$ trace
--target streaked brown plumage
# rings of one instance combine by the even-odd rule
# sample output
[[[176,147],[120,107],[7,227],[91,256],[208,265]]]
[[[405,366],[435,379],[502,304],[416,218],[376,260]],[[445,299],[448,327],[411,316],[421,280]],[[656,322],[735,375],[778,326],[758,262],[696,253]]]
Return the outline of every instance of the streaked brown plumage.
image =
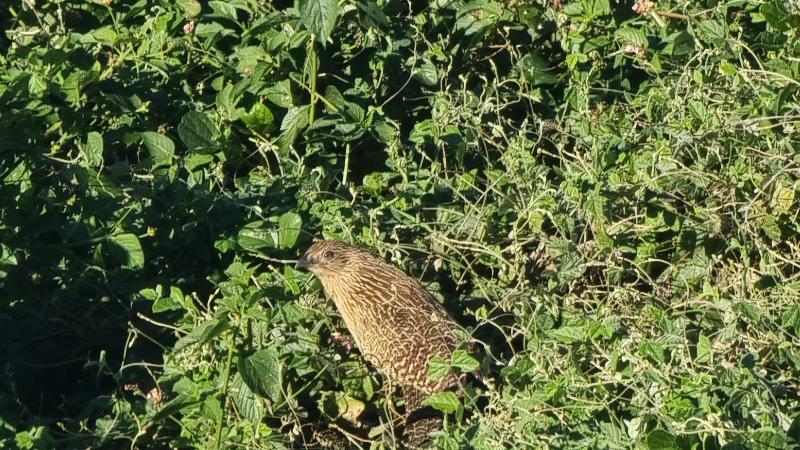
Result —
[[[389,378],[402,386],[408,414],[421,407],[421,402],[427,395],[458,386],[458,379],[451,374],[437,381],[427,379],[428,363],[432,357],[439,356],[449,360],[459,341],[455,333],[459,327],[442,306],[414,279],[364,250],[335,241],[316,241],[306,252],[298,263],[298,267],[308,269],[319,278],[326,293],[335,303],[358,347],[366,359]],[[423,418],[410,431],[417,434],[429,431],[432,421]],[[409,441],[418,440],[421,436],[412,436]]]

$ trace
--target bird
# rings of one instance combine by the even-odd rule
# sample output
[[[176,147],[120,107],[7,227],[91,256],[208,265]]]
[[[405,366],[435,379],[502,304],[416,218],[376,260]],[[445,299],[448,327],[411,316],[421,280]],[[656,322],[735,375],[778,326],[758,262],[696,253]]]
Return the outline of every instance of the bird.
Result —
[[[308,270],[319,279],[327,296],[333,301],[354,341],[364,358],[391,381],[400,385],[405,403],[406,418],[403,442],[407,447],[416,448],[423,444],[428,437],[428,433],[440,427],[441,419],[424,412],[423,401],[428,395],[446,390],[458,391],[462,379],[452,372],[435,381],[427,377],[429,361],[437,356],[449,361],[461,342],[456,332],[461,328],[443,306],[435,300],[419,282],[366,250],[334,240],[316,240],[296,263],[296,268]]]

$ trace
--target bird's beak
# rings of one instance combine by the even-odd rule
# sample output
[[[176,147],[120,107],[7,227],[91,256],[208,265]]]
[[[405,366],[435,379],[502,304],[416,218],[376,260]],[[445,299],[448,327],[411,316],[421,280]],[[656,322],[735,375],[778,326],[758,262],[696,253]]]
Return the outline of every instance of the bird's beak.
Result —
[[[295,266],[296,269],[307,269],[312,265],[312,261],[311,260],[308,256],[307,254],[304,254],[297,262]]]

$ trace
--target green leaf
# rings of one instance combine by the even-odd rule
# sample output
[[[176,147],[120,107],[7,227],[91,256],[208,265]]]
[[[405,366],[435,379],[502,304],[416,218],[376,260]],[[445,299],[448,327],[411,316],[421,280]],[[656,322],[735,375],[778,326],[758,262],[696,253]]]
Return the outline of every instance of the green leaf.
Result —
[[[116,251],[112,252],[121,264],[125,267],[134,269],[143,267],[145,260],[143,251],[137,236],[133,234],[127,233],[109,237],[108,240],[113,244],[112,248]]]
[[[442,358],[441,356],[435,356],[430,359],[428,365],[428,369],[426,375],[428,379],[435,380],[439,380],[445,377],[449,373],[450,369],[450,363]]]
[[[212,396],[208,396],[204,401],[201,408],[201,412],[204,417],[209,418],[215,421],[221,419],[223,415],[223,413],[220,400],[217,398]]]
[[[455,351],[452,356],[451,365],[459,369],[463,372],[471,372],[479,367],[479,363],[476,359],[471,356],[464,350],[459,349]]]
[[[154,301],[151,309],[153,313],[158,313],[167,311],[178,310],[182,309],[182,304],[177,301],[171,297],[160,297]]]
[[[288,152],[289,147],[292,145],[299,134],[308,124],[308,105],[301,106],[290,108],[284,116],[280,128],[282,131],[279,141],[279,145],[282,153],[284,154]]]
[[[243,381],[241,374],[237,373],[234,377],[231,387],[232,393],[232,397],[237,408],[244,418],[252,423],[256,424],[260,424],[266,412],[264,404],[264,400],[255,394]]]
[[[167,136],[151,131],[142,133],[144,143],[153,159],[157,165],[168,165],[172,162],[172,158],[174,154],[175,146],[172,140]]]
[[[589,19],[593,19],[602,15],[609,14],[611,13],[611,8],[609,0],[582,0],[581,3],[582,3],[584,12]]]
[[[786,6],[789,3],[777,0],[772,0],[761,5],[760,10],[761,13],[766,20],[775,30],[783,32],[788,30],[791,28],[796,28],[800,27],[800,16],[795,11],[794,13],[788,10]]]
[[[648,42],[646,34],[641,29],[635,28],[621,28],[616,30],[614,34],[615,39],[622,44],[630,44],[635,45],[641,48],[648,48]]]
[[[266,106],[260,103],[256,103],[249,112],[242,117],[242,121],[252,130],[263,134],[271,130],[274,126],[274,117],[270,109]]]
[[[700,334],[698,338],[698,342],[696,348],[696,355],[695,362],[699,364],[708,364],[712,363],[713,355],[713,349],[711,341],[706,335]]]
[[[219,152],[219,146],[216,141],[217,137],[217,131],[212,121],[204,112],[192,111],[185,114],[178,126],[178,133],[181,139],[187,147],[189,151],[202,154],[209,154]]]
[[[785,186],[778,186],[772,196],[773,213],[777,215],[786,214],[790,214],[795,210],[793,207],[795,199],[795,189]]]
[[[456,394],[450,391],[441,392],[435,393],[426,398],[422,403],[424,405],[430,406],[444,413],[452,413],[458,410],[461,405],[459,399]]]
[[[302,220],[300,216],[293,212],[288,212],[279,217],[278,223],[279,226],[277,243],[280,248],[293,248],[295,245],[302,226]]]
[[[752,432],[748,440],[749,448],[753,450],[781,450],[789,448],[788,443],[782,432],[773,428],[765,427]]]
[[[31,96],[36,97],[40,97],[47,91],[48,87],[48,83],[44,78],[34,72],[30,77],[28,81],[28,90]]]
[[[560,342],[568,344],[585,341],[588,337],[585,326],[562,326],[561,328],[549,330],[545,333],[550,337],[554,338]]]
[[[97,168],[102,166],[103,162],[104,143],[101,133],[92,131],[88,133],[86,142],[83,148],[87,161],[91,167]]]
[[[648,433],[645,440],[646,448],[649,450],[680,450],[678,439],[673,435],[661,429],[655,429]]]
[[[304,25],[315,37],[324,46],[329,38],[335,26],[339,13],[338,0],[297,0],[297,8],[300,14],[301,21]]]
[[[782,326],[786,328],[795,334],[795,336],[800,337],[800,305],[794,305],[784,312],[781,317],[781,322]]]
[[[248,356],[240,356],[237,365],[243,381],[253,392],[263,397],[270,398],[274,403],[282,398],[280,364],[277,352],[270,348],[264,348]]]
[[[268,247],[275,248],[280,239],[276,230],[271,230],[265,229],[265,222],[261,221],[257,221],[246,224],[239,232],[237,238],[238,244],[244,249],[250,251],[254,251]]]
[[[550,67],[545,59],[535,54],[527,54],[519,62],[520,70],[526,81],[534,85],[545,85],[554,84],[558,81],[554,74],[555,70]]]
[[[723,43],[727,35],[724,25],[720,21],[711,19],[713,20],[703,20],[696,26],[695,33],[699,39],[712,44],[718,44]]]
[[[204,322],[195,328],[188,334],[179,339],[174,346],[174,350],[180,350],[192,345],[203,345],[222,333],[231,328],[227,320],[215,319],[209,319]]]
[[[201,13],[202,7],[201,3],[197,0],[178,0],[178,6],[185,12],[187,16],[191,18],[197,16]]]
[[[414,74],[415,78],[427,86],[432,87],[437,85],[439,81],[439,74],[436,66],[431,62],[427,60],[423,60],[421,64],[415,69]]]

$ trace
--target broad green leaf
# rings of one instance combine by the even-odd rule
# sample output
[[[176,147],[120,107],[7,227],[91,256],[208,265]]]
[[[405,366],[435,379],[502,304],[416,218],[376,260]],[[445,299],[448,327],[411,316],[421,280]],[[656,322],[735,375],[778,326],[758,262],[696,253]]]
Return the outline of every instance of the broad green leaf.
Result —
[[[156,163],[158,165],[166,164],[167,165],[171,163],[175,148],[173,141],[167,136],[151,131],[142,133],[144,143],[153,159]]]
[[[554,338],[560,342],[568,344],[585,341],[588,337],[585,326],[563,326],[557,329],[548,330],[546,334],[550,337]]]
[[[178,134],[190,152],[204,154],[214,153],[220,150],[217,141],[217,131],[212,121],[205,113],[196,111],[190,111],[184,115],[178,127]]]
[[[711,341],[706,335],[700,334],[698,338],[698,342],[696,348],[696,355],[695,362],[699,364],[711,364],[713,359],[713,349]]]
[[[4,244],[0,243],[0,279],[6,277],[7,271],[14,267],[18,265],[18,261],[12,250]]]
[[[769,427],[765,427],[755,431],[750,435],[748,440],[749,448],[753,450],[781,450],[789,448],[788,443],[783,432]]]
[[[143,267],[145,260],[143,251],[141,245],[137,236],[133,234],[127,233],[109,237],[108,239],[112,244],[113,253],[120,263],[125,267],[134,269]]]
[[[282,133],[279,139],[279,146],[283,154],[287,153],[289,148],[294,142],[299,134],[308,124],[308,105],[302,105],[304,106],[293,107],[288,110],[281,123],[281,127]]]
[[[260,103],[256,103],[249,112],[242,117],[242,121],[251,129],[259,133],[265,134],[273,128],[274,128],[274,117],[271,111],[267,106]]]
[[[280,400],[282,396],[280,363],[277,352],[270,348],[263,348],[248,356],[240,356],[237,365],[243,381],[254,393],[270,399],[274,402]]]
[[[230,328],[231,327],[227,320],[213,319],[209,319],[202,323],[192,330],[189,334],[184,336],[177,341],[174,346],[175,350],[180,350],[191,345],[203,345]]]
[[[310,31],[321,44],[325,45],[331,34],[335,26],[337,18],[339,14],[338,0],[297,0],[297,8],[300,13],[301,21],[309,32]]]
[[[182,304],[171,297],[160,297],[154,301],[151,309],[153,313],[157,313],[174,310],[178,310],[182,309]]]
[[[655,429],[647,434],[645,439],[646,449],[649,450],[680,450],[678,439],[673,435],[661,429]]]
[[[280,239],[278,235],[277,230],[264,228],[267,226],[264,221],[257,221],[245,225],[239,232],[237,238],[238,243],[244,250],[253,251],[269,247],[276,247]]]
[[[554,74],[558,72],[554,68],[549,66],[548,62],[543,58],[535,54],[527,54],[518,62],[520,70],[526,81],[534,85],[545,85],[554,84],[558,81]]]
[[[237,20],[237,15],[236,8],[228,2],[224,1],[213,0],[208,2],[208,4],[212,9],[216,15],[232,20]]]
[[[277,243],[280,248],[291,248],[295,246],[299,234],[302,226],[302,220],[300,216],[293,212],[288,212],[279,217],[278,224],[279,228],[278,233],[278,238]]]
[[[795,190],[786,186],[779,186],[775,191],[772,199],[773,213],[777,215],[784,214],[789,214],[794,210],[793,206],[795,199]]]
[[[782,314],[781,319],[782,326],[786,328],[795,334],[795,336],[800,337],[800,305],[794,305],[787,310]]]
[[[434,393],[421,402],[425,405],[430,406],[444,413],[452,413],[458,410],[461,404],[456,394],[450,391],[444,391],[442,392]]]
[[[97,168],[103,165],[103,160],[104,144],[102,135],[98,132],[92,131],[87,134],[86,142],[83,146],[83,150],[88,163],[92,167]]]
[[[614,34],[615,39],[622,44],[631,44],[643,48],[648,48],[648,42],[646,34],[641,29],[635,28],[621,28],[616,30]]]
[[[199,15],[201,11],[202,6],[199,0],[178,0],[178,4],[188,17],[194,17]]]
[[[479,362],[464,350],[459,349],[455,351],[452,356],[452,360],[451,365],[459,369],[463,372],[471,372],[479,367]]]
[[[442,358],[441,356],[433,356],[428,363],[427,378],[433,380],[438,380],[443,378],[449,373],[450,369],[450,363]]]
[[[32,73],[28,81],[28,90],[32,97],[38,97],[42,95],[47,91],[48,85],[47,81],[43,77],[36,73]]]
[[[221,404],[219,399],[213,396],[207,396],[202,404],[201,411],[203,417],[211,419],[215,421],[221,419],[223,415]]]
[[[259,424],[263,420],[266,409],[264,405],[264,400],[257,395],[247,386],[242,379],[241,374],[237,373],[234,377],[231,387],[232,393],[232,397],[237,408],[244,418],[255,424]]]
[[[611,13],[611,8],[609,0],[581,0],[582,6],[583,4],[583,9],[587,17],[591,19],[595,18],[599,16]]]
[[[414,76],[421,82],[427,86],[431,87],[436,86],[439,82],[439,73],[436,66],[431,62],[427,60],[423,60],[414,70]]]

